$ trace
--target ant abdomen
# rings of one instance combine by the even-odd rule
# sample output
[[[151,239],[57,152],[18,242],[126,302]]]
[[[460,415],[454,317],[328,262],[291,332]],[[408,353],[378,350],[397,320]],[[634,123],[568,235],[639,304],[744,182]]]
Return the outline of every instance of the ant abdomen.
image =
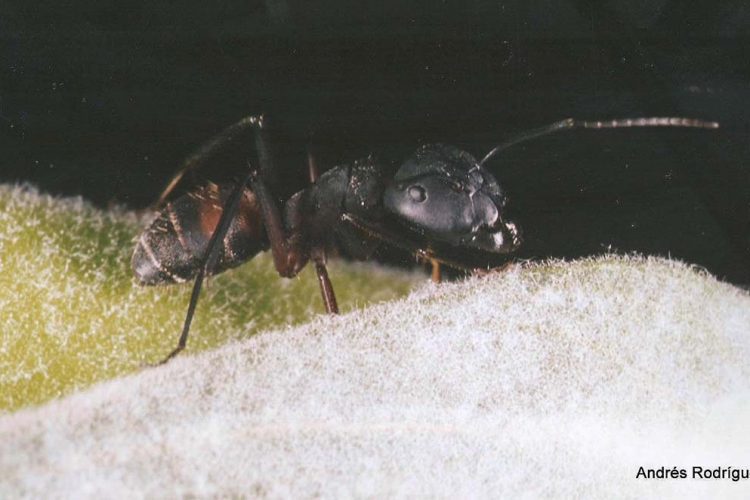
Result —
[[[210,239],[217,226],[227,199],[232,191],[231,186],[220,186],[210,184],[182,196],[167,204],[148,228],[141,234],[132,257],[131,265],[140,284],[147,285],[169,284],[190,280],[197,275]],[[227,269],[238,266],[269,247],[258,202],[253,192],[247,188],[243,191],[239,207],[220,246],[220,257],[212,269],[207,270],[207,274],[217,274]]]

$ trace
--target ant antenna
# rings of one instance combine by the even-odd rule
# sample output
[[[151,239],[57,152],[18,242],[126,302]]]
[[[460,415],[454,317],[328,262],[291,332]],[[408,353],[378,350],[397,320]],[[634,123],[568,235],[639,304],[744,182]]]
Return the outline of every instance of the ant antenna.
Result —
[[[676,117],[642,117],[644,118],[616,119],[605,121],[587,121],[570,118],[542,127],[522,132],[493,148],[478,164],[482,165],[498,153],[520,143],[553,133],[575,129],[607,129],[637,127],[676,127],[710,129],[719,129],[719,123],[690,118]]]

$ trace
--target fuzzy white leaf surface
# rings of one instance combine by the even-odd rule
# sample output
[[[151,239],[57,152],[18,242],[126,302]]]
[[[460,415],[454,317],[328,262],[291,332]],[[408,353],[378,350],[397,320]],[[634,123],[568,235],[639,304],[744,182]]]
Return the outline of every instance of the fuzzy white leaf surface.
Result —
[[[337,317],[320,317],[308,325],[260,334],[201,355],[180,357],[164,366],[102,384],[67,398],[0,418],[0,497],[111,498],[205,496],[317,497],[539,497],[748,496],[750,481],[690,479],[692,466],[750,468],[750,295],[679,263],[655,259],[609,257],[601,259],[533,265],[452,284],[424,287],[406,298]],[[639,468],[687,468],[688,479],[636,479]]]

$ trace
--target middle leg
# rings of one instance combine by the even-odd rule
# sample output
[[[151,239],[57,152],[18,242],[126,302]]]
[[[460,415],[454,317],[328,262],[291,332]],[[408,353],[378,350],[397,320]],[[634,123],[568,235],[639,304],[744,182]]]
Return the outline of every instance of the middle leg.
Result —
[[[327,256],[324,248],[320,248],[313,252],[312,257],[315,263],[315,268],[322,297],[327,313],[332,314],[338,314],[339,311],[335,294],[326,268]],[[308,171],[310,183],[313,184],[317,181],[319,174],[318,165],[312,152],[308,147]]]

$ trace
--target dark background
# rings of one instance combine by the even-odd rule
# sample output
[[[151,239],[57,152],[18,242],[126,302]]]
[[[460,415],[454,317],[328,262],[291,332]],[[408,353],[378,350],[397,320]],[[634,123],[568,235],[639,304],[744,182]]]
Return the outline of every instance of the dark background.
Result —
[[[310,136],[322,164],[330,166],[374,152],[391,159],[403,158],[423,142],[442,141],[463,147],[480,157],[507,135],[572,116],[585,119],[644,116],[685,116],[721,121],[720,131],[656,129],[565,133],[543,138],[508,151],[491,163],[491,168],[510,194],[512,211],[527,235],[520,258],[571,257],[614,251],[669,255],[695,263],[732,282],[750,284],[750,180],[748,135],[750,122],[750,4],[740,0],[726,2],[665,0],[465,1],[367,2],[282,0],[152,1],[77,0],[72,2],[4,0],[0,12],[0,182],[28,181],[53,194],[80,195],[103,207],[114,201],[139,209],[151,203],[181,160],[204,140],[244,115],[262,112],[268,116],[274,150],[287,194],[304,185],[304,154]],[[240,146],[224,155],[202,175],[215,181],[237,174],[252,151]]]

